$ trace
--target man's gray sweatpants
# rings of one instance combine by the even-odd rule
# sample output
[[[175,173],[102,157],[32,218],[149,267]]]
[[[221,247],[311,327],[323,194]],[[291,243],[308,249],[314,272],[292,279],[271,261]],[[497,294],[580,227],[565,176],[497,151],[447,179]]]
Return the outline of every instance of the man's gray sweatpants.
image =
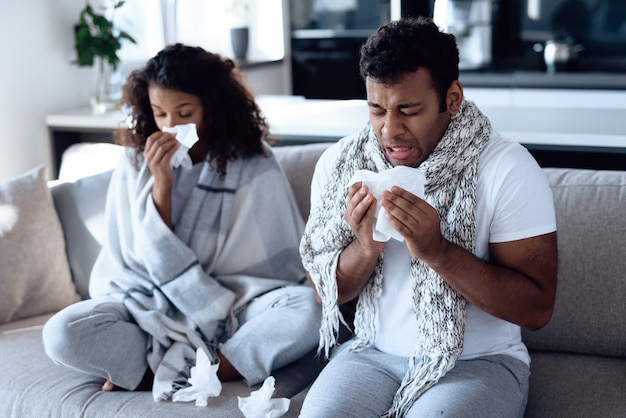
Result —
[[[414,403],[407,416],[411,418],[439,417],[488,418],[522,418],[527,403],[529,367],[521,361],[507,355],[492,355],[458,362],[436,385],[429,389]],[[389,409],[407,368],[408,358],[387,354],[373,348],[368,348],[359,352],[353,352],[346,348],[349,342],[337,349],[309,391],[303,405],[300,418],[378,418]]]

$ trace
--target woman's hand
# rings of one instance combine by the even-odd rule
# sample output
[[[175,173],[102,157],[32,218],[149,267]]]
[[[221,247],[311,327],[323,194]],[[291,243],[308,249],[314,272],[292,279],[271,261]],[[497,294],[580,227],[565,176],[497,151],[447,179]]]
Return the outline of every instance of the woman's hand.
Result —
[[[178,148],[180,144],[176,139],[174,134],[158,131],[149,136],[143,153],[149,168],[154,178],[154,185],[152,191],[152,196],[156,207],[164,222],[171,227],[172,223],[171,214],[171,194],[174,181],[173,171],[170,164],[171,159]]]

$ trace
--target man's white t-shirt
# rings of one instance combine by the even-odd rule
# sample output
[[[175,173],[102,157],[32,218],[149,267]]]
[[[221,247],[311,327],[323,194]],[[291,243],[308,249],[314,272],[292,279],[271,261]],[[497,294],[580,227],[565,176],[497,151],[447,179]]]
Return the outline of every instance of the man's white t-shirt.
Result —
[[[479,158],[476,198],[476,243],[474,255],[489,262],[489,243],[514,241],[556,231],[556,224],[551,190],[544,174],[528,151],[518,143],[504,138],[494,131]],[[413,354],[417,345],[417,321],[413,310],[411,285],[410,256],[405,243],[392,239],[386,243],[383,270],[383,290],[378,302],[376,325],[377,332],[374,345],[377,349],[391,354],[408,357]],[[528,364],[530,360],[527,350],[521,339],[521,331],[519,326],[492,316],[468,302],[466,326],[463,349],[460,359],[470,359],[486,355],[503,354],[510,355]],[[351,138],[347,137],[332,145],[321,157],[316,166],[311,189],[311,201],[312,207],[321,198],[329,175],[339,154]]]

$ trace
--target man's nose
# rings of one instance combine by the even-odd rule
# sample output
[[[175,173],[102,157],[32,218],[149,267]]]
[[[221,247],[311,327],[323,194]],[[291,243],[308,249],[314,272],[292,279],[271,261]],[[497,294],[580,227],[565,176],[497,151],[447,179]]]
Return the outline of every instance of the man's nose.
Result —
[[[382,133],[384,137],[390,138],[394,138],[401,135],[405,132],[405,127],[403,122],[399,116],[394,112],[388,112],[385,116],[382,129]]]

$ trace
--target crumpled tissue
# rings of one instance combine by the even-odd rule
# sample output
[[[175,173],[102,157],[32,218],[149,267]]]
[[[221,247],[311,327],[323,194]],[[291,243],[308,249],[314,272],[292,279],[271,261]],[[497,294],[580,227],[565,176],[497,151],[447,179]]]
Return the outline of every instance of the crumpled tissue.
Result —
[[[246,398],[238,397],[238,405],[245,418],[277,418],[282,416],[288,411],[290,403],[290,399],[286,398],[270,399],[275,389],[275,377],[269,376],[264,382],[261,388],[256,391],[251,392],[250,396]]]
[[[188,124],[178,125],[170,127],[165,126],[161,129],[165,132],[176,134],[176,138],[181,144],[173,156],[170,161],[172,168],[176,168],[180,165],[188,169],[192,167],[192,161],[188,154],[189,149],[199,140],[195,123],[190,123]]]
[[[196,365],[191,368],[190,372],[191,376],[187,381],[192,385],[179,390],[173,394],[172,402],[189,402],[195,400],[197,406],[207,406],[209,397],[217,397],[221,394],[222,385],[217,376],[217,371],[220,364],[211,364],[211,361],[207,355],[202,349],[198,348],[196,352]]]
[[[391,169],[376,173],[369,170],[357,170],[351,179],[348,186],[360,181],[368,187],[369,191],[377,199],[376,220],[373,230],[373,240],[381,242],[385,242],[392,238],[402,242],[404,239],[397,230],[395,230],[388,220],[381,205],[382,196],[383,190],[390,190],[393,185],[398,186],[420,198],[424,198],[425,174],[421,169],[404,166],[396,166]]]

